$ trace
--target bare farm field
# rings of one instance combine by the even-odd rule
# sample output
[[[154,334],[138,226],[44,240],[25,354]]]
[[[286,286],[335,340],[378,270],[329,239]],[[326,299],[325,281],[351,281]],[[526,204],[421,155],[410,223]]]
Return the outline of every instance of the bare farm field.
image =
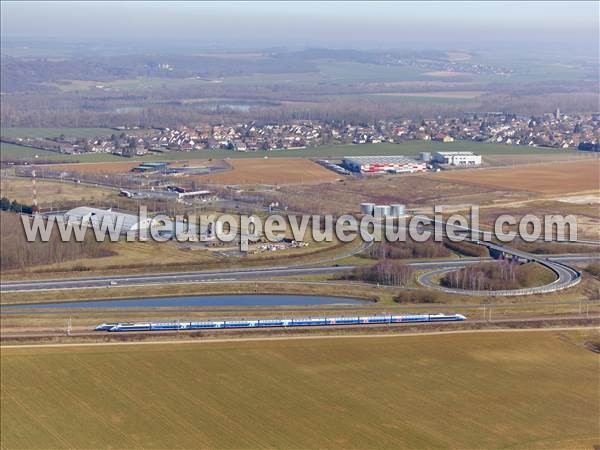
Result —
[[[345,179],[337,183],[326,183],[281,188],[276,195],[278,200],[293,210],[322,213],[333,212],[341,213],[358,212],[360,202],[374,202],[380,204],[400,203],[405,204],[411,209],[421,211],[425,209],[429,210],[435,205],[453,205],[461,208],[471,204],[488,204],[491,198],[502,198],[508,201],[517,201],[526,199],[523,193],[482,187],[475,188],[471,185],[420,174],[413,175],[387,175]]]
[[[269,184],[273,185],[288,184],[299,184],[334,181],[340,178],[335,173],[324,168],[311,161],[300,158],[280,158],[274,159],[263,158],[259,159],[245,159],[229,160],[232,170],[216,174],[197,176],[198,181],[204,183],[241,185],[258,184]]]
[[[542,164],[534,166],[481,170],[477,169],[435,174],[435,178],[467,185],[472,185],[489,189],[498,188],[505,190],[525,191],[543,194],[565,194],[600,189],[600,159],[589,160],[584,161],[557,163]]]
[[[596,191],[595,193],[579,195],[574,196],[560,197],[556,199],[557,201],[570,204],[583,205],[596,205],[600,204],[600,191]]]
[[[574,215],[577,220],[577,227],[578,239],[587,238],[596,240],[600,239],[600,218],[598,205],[590,202],[586,203],[570,203],[548,199],[540,199],[531,201],[510,203],[506,202],[480,207],[480,222],[482,226],[492,227],[498,217],[502,215],[512,215],[516,220],[520,220],[524,215],[533,213],[539,216],[554,215]],[[584,196],[587,197],[600,199],[600,194],[594,196]]]
[[[586,161],[600,158],[597,154],[580,152],[579,153],[569,152],[563,153],[558,152],[550,154],[509,154],[487,155],[484,156],[484,162],[491,165],[504,166],[512,166],[526,164],[540,164],[556,162],[572,162],[585,160]]]
[[[2,348],[2,448],[394,448],[401,447],[414,448],[592,448],[598,441],[597,356],[582,344],[595,337],[555,331],[530,333],[517,331],[509,333],[478,333],[447,335],[292,340],[40,348]]]
[[[109,189],[87,185],[82,185],[51,180],[37,180],[37,196],[40,207],[46,208],[61,201],[76,201],[93,203],[108,199],[116,195],[115,191]],[[21,203],[27,204],[31,203],[32,193],[32,186],[31,179],[27,178],[3,176],[1,182],[1,191],[3,196]]]

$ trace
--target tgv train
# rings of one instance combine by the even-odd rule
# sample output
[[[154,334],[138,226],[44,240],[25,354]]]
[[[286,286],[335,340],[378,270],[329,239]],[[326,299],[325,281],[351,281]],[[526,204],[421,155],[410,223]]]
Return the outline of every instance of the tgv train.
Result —
[[[213,329],[228,328],[258,328],[281,327],[327,326],[346,325],[380,324],[399,323],[426,322],[459,321],[467,320],[465,316],[460,314],[447,315],[439,314],[399,315],[386,315],[351,317],[326,317],[287,319],[262,319],[240,320],[187,322],[188,321],[164,322],[111,323],[100,324],[94,330],[99,331],[122,332],[131,331],[152,331],[175,330]]]

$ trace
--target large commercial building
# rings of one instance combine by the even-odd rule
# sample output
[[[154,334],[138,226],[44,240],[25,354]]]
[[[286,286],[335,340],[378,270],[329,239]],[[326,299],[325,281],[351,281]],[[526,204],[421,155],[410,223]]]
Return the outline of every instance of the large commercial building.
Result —
[[[152,220],[149,218],[142,220],[136,215],[114,211],[110,209],[105,210],[91,207],[81,206],[67,211],[64,215],[65,220],[74,223],[81,223],[91,227],[99,227],[103,222],[106,223],[120,224],[121,228],[121,233],[125,233],[129,231],[138,231],[141,229],[149,229]]]
[[[457,166],[472,166],[481,165],[482,161],[482,156],[471,152],[437,152],[434,156],[433,161],[440,164],[445,164]]]
[[[426,163],[418,161],[402,156],[358,156],[354,157],[345,157],[342,164],[349,170],[353,172],[369,174],[402,173],[407,173],[424,172],[427,170]]]
[[[106,226],[110,224],[119,227],[120,234],[125,234],[130,232],[136,234],[143,230],[149,231],[152,228],[160,227],[162,223],[153,217],[145,217],[123,212],[115,211],[111,209],[101,209],[84,206],[80,206],[70,210],[64,213],[64,220],[69,223],[82,224],[95,229],[103,229],[103,224]],[[175,235],[190,234],[199,236],[199,229],[197,225],[175,221],[170,224],[170,233],[165,228],[163,234]],[[206,228],[202,231],[206,232]]]

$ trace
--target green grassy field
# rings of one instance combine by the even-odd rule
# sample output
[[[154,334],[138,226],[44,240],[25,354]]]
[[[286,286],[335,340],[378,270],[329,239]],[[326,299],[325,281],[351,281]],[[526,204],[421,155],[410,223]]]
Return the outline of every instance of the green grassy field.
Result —
[[[365,144],[325,145],[313,148],[264,152],[238,152],[222,150],[185,152],[174,152],[135,158],[135,160],[154,161],[207,159],[240,158],[249,158],[306,157],[339,158],[345,156],[374,155],[417,155],[421,152],[454,151],[472,151],[484,155],[553,154],[576,153],[575,150],[510,146],[498,144],[490,144],[467,141],[458,141],[447,143],[424,141],[411,141],[400,144]],[[3,143],[0,146],[0,152],[2,159],[14,158],[23,159],[33,159],[36,154],[41,158],[45,159],[65,161],[94,162],[126,161],[130,159],[109,154],[65,155]],[[59,129],[17,129],[27,130],[28,136],[52,135],[39,130],[61,130]],[[3,129],[2,133],[6,130],[18,130],[16,129]],[[85,130],[80,132],[85,135]]]
[[[396,95],[392,96],[378,95],[370,95],[368,96],[363,96],[368,100],[380,103],[408,103],[431,104],[459,104],[474,103],[478,99],[460,98],[436,97],[408,95]]]
[[[427,141],[411,141],[400,144],[381,143],[383,144],[329,145],[299,150],[290,150],[283,152],[268,152],[269,157],[274,156],[287,156],[324,157],[328,156],[335,157],[369,155],[417,155],[421,152],[456,151],[470,151],[480,154],[512,155],[521,154],[561,154],[567,152],[576,152],[571,150],[543,148],[529,148],[496,144],[488,144],[466,141],[458,141],[446,143]]]
[[[67,155],[61,155],[57,153],[43,150],[35,149],[17,145],[2,142],[0,145],[0,160],[14,159],[25,160],[34,160],[36,156],[44,160],[58,160],[63,161],[71,158]]]
[[[34,138],[57,137],[63,134],[67,137],[80,138],[90,138],[98,136],[109,136],[114,133],[119,133],[114,130],[107,128],[32,128],[4,127],[0,129],[0,133],[2,136],[13,137],[30,137]]]
[[[36,155],[41,159],[45,160],[66,161],[84,161],[89,162],[114,160],[119,158],[112,155],[95,155],[73,156],[21,146],[2,142],[0,145],[0,160],[12,159],[29,160],[34,160]],[[57,137],[63,134],[68,137],[81,138],[92,138],[98,136],[109,136],[113,133],[118,133],[113,130],[105,128],[8,128],[4,127],[0,129],[0,135],[13,138],[18,137],[44,138],[53,137]]]
[[[137,92],[168,87],[172,89],[194,88],[200,86],[212,85],[216,82],[226,85],[265,85],[282,84],[290,86],[306,86],[324,82],[333,84],[344,83],[367,82],[429,81],[438,79],[425,74],[426,70],[412,67],[390,67],[379,65],[328,61],[321,63],[315,71],[283,73],[259,73],[218,77],[214,79],[174,78],[141,77],[133,79],[124,79],[100,82],[95,81],[70,80],[65,83],[49,83],[64,91],[84,91],[94,89],[98,84],[116,91],[129,92]]]
[[[574,336],[556,332],[515,332],[417,336],[139,345],[50,348],[2,348],[1,448],[388,448],[411,447],[496,448],[505,447],[550,448],[589,448],[599,443],[598,406],[598,356],[583,347]]]

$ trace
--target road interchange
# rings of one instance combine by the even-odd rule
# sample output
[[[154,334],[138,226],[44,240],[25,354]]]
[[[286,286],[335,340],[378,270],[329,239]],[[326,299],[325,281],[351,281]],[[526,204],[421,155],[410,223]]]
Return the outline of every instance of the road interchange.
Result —
[[[56,290],[138,286],[161,285],[201,282],[208,282],[231,283],[275,277],[285,277],[289,276],[331,274],[349,271],[358,266],[352,265],[334,265],[318,267],[285,267],[213,270],[205,271],[123,275],[56,279],[7,281],[0,284],[0,293],[19,292],[33,292],[49,290]],[[426,270],[443,271],[454,270],[471,265],[494,260],[488,257],[481,258],[444,259],[410,262],[406,264],[417,270]],[[600,258],[596,255],[558,255],[544,258],[546,264],[561,268],[560,282],[563,283],[576,278],[575,270],[567,266],[562,262],[577,261],[596,261]]]
[[[335,262],[364,252],[374,242],[363,242],[359,247],[344,255],[316,262],[311,264],[239,269],[230,269],[184,272],[137,274],[117,276],[105,276],[56,279],[5,281],[0,282],[0,293],[27,292],[74,289],[109,288],[208,282],[224,284],[275,277],[331,274],[350,271],[358,267],[354,265],[339,265]],[[556,279],[547,285],[523,289],[495,291],[469,291],[442,287],[433,280],[436,276],[471,265],[496,260],[491,257],[469,257],[457,259],[443,259],[407,262],[407,265],[416,270],[431,270],[418,278],[419,283],[426,287],[442,290],[447,293],[490,296],[508,296],[546,293],[568,288],[581,282],[581,272],[567,264],[568,262],[595,261],[600,260],[600,254],[573,255],[546,255],[542,257],[491,242],[478,240],[476,236],[487,236],[489,232],[430,219],[432,225],[442,225],[447,228],[445,235],[450,228],[456,233],[468,233],[472,235],[466,241],[487,247],[491,254],[539,263],[556,273]],[[378,226],[380,234],[384,229],[381,222]]]

